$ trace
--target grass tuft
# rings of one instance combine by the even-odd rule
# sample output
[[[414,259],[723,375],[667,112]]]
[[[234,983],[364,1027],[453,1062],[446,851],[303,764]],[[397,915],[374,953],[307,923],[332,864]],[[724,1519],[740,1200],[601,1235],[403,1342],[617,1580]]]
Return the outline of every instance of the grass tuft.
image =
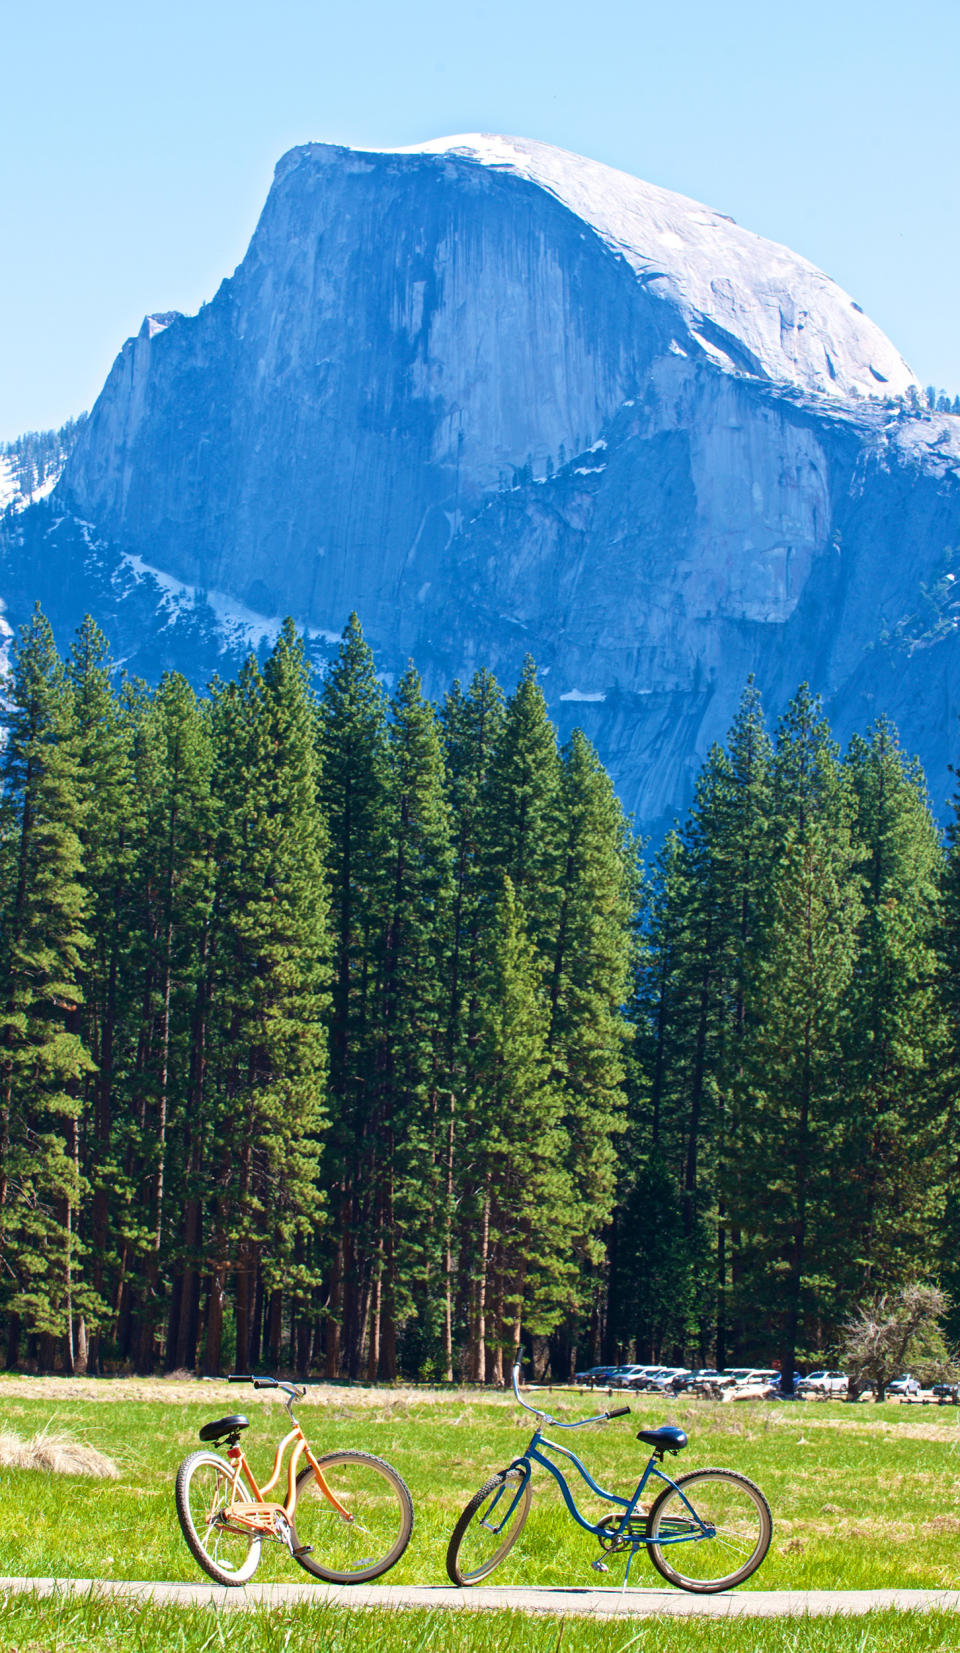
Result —
[[[81,1475],[104,1479],[120,1479],[120,1470],[113,1460],[93,1447],[44,1426],[26,1441],[10,1430],[0,1430],[0,1467],[39,1471],[61,1475]]]

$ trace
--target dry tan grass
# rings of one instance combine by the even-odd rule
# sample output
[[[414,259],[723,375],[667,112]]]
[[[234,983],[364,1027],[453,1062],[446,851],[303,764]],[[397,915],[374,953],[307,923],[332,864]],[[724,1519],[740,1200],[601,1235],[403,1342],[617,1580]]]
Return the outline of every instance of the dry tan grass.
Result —
[[[28,1440],[24,1440],[11,1431],[0,1431],[0,1467],[40,1470],[48,1473],[82,1475],[98,1478],[118,1479],[121,1472],[113,1460],[93,1447],[45,1427]]]
[[[255,1391],[251,1385],[230,1385],[224,1380],[195,1378],[174,1373],[167,1377],[125,1377],[115,1378],[65,1377],[0,1374],[0,1404],[21,1400],[157,1402],[192,1404],[228,1404],[233,1411],[241,1400],[244,1409],[257,1404],[274,1405],[282,1403],[286,1396],[271,1389]],[[502,1407],[514,1404],[512,1396],[499,1391],[447,1389],[437,1391],[426,1387],[339,1385],[310,1382],[303,1406],[341,1407],[347,1410],[372,1408],[390,1411],[441,1398],[471,1405]]]

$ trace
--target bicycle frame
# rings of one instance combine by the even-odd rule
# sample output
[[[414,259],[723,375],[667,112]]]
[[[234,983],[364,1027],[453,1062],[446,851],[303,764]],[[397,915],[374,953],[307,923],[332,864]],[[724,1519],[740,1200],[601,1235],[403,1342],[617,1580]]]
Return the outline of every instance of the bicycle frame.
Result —
[[[507,1488],[501,1488],[487,1511],[482,1524],[498,1534],[511,1518],[531,1478],[534,1462],[546,1468],[557,1483],[569,1514],[583,1529],[597,1537],[611,1539],[614,1544],[630,1545],[631,1555],[641,1546],[655,1542],[647,1534],[636,1531],[632,1525],[637,1506],[649,1481],[654,1477],[676,1491],[689,1514],[692,1526],[684,1522],[682,1531],[659,1532],[655,1541],[659,1547],[674,1543],[715,1537],[716,1529],[702,1521],[680,1487],[658,1465],[656,1452],[651,1454],[632,1497],[625,1498],[600,1487],[581,1460],[571,1451],[546,1437],[539,1424],[524,1453],[514,1459],[508,1469],[520,1471],[520,1483],[502,1519],[495,1526],[489,1520]],[[562,1470],[547,1457],[542,1448],[559,1454],[572,1464],[590,1491],[624,1512],[614,1526],[611,1516],[593,1524],[580,1513]],[[520,1404],[554,1428],[576,1428],[608,1420],[605,1413],[567,1425],[523,1401],[519,1391],[517,1363],[513,1373],[514,1392]]]
[[[523,1454],[514,1460],[508,1468],[520,1471],[522,1480],[502,1520],[492,1530],[497,1533],[507,1524],[531,1477],[534,1462],[546,1468],[557,1483],[569,1514],[586,1531],[599,1538],[601,1534],[614,1540],[628,1543],[632,1549],[651,1542],[649,1537],[634,1530],[631,1525],[638,1504],[650,1480],[654,1477],[676,1490],[697,1530],[673,1534],[661,1532],[656,1539],[658,1546],[714,1536],[714,1529],[701,1520],[679,1486],[657,1465],[655,1455],[650,1458],[632,1496],[626,1499],[599,1486],[583,1463],[572,1451],[550,1440],[538,1428]],[[579,1510],[564,1474],[542,1451],[543,1447],[568,1459],[591,1492],[618,1507],[623,1512],[615,1526],[608,1518],[595,1523],[588,1521]],[[489,1518],[503,1494],[502,1488],[489,1510],[483,1524],[490,1525]],[[561,1423],[558,1427],[578,1427]]]
[[[253,1531],[270,1536],[277,1536],[277,1517],[287,1524],[292,1523],[297,1494],[296,1487],[297,1473],[301,1458],[305,1456],[325,1497],[334,1509],[348,1521],[354,1519],[332,1492],[298,1422],[292,1417],[292,1398],[287,1404],[294,1427],[278,1444],[271,1476],[261,1489],[239,1443],[228,1446],[226,1454],[233,1472],[229,1499],[221,1522],[231,1530]],[[286,1502],[269,1501],[268,1495],[280,1481],[286,1449],[292,1445],[293,1449],[289,1458]],[[253,1501],[241,1496],[241,1476],[246,1476],[255,1496]]]

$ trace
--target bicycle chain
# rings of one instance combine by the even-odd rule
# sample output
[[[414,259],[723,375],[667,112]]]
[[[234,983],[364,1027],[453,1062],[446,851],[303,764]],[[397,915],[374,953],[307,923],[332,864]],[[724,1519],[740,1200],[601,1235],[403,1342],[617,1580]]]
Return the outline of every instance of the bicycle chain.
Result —
[[[618,1532],[622,1518],[614,1514],[605,1518],[599,1525],[600,1529],[597,1534],[601,1549],[608,1553],[614,1553],[635,1547],[646,1534],[647,1526],[647,1516],[635,1516],[630,1518],[625,1531]]]

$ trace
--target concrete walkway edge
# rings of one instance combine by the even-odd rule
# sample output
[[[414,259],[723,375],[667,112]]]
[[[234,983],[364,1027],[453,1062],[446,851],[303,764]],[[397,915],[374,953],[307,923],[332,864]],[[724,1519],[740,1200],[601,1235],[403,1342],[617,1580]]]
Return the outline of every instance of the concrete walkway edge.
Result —
[[[95,1595],[130,1601],[151,1601],[157,1605],[212,1605],[218,1609],[235,1610],[307,1604],[360,1608],[493,1609],[606,1619],[641,1617],[761,1617],[859,1615],[880,1609],[960,1611],[960,1591],[907,1589],[844,1591],[740,1591],[702,1597],[671,1589],[523,1588],[474,1588],[374,1585],[346,1587],[322,1584],[254,1584],[232,1589],[201,1583],[0,1577],[0,1594],[32,1593],[44,1596]]]

